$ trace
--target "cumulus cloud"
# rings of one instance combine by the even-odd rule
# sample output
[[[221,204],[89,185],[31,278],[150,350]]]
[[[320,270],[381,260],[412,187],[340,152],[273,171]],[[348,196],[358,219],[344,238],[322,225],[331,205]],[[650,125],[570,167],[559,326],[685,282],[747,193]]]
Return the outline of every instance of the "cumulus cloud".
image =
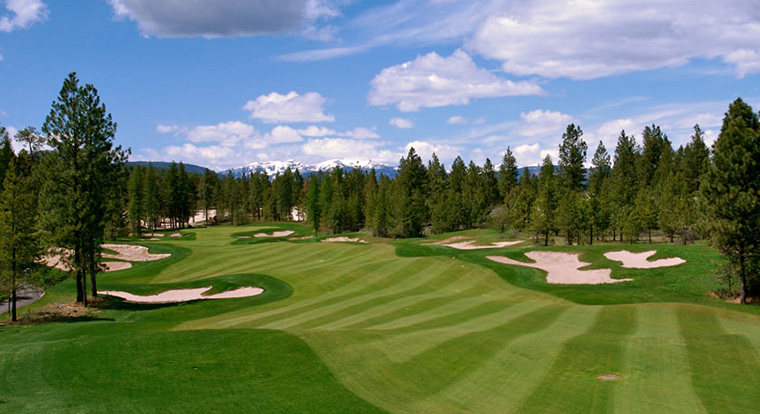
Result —
[[[251,118],[258,119],[268,123],[285,122],[333,122],[335,118],[331,115],[325,114],[323,109],[326,99],[316,92],[309,92],[303,95],[292,91],[285,95],[274,92],[267,95],[261,95],[254,100],[249,100],[243,107],[243,109],[251,112]]]
[[[41,0],[5,0],[5,12],[0,13],[0,32],[5,32],[7,33],[22,29],[26,29],[37,23],[45,21],[47,19],[49,12],[45,3]],[[1,61],[3,56],[0,56]]]
[[[318,139],[312,139],[303,144],[301,148],[302,152],[307,156],[323,158],[369,159],[381,162],[397,162],[401,154],[381,148],[382,143],[376,141],[372,141],[340,138],[322,138]]]
[[[489,18],[479,26],[466,46],[486,57],[501,60],[506,71],[518,75],[538,75],[549,78],[589,79],[629,72],[681,66],[696,58],[712,59],[717,58],[732,66],[739,77],[760,71],[760,47],[757,41],[760,36],[760,7],[745,0],[731,0],[695,3],[689,0],[679,0],[664,2],[658,0],[582,1],[560,2],[549,0],[534,0],[515,3]]]
[[[541,135],[555,134],[563,132],[568,124],[575,122],[575,119],[570,115],[559,112],[546,110],[534,110],[529,112],[520,114],[522,125],[514,131],[523,136],[531,137]]]
[[[223,37],[244,36],[279,33],[299,29],[305,22],[315,20],[321,17],[331,17],[340,13],[322,0],[291,0],[287,1],[265,0],[203,0],[181,1],[129,0],[108,0],[116,16],[136,22],[142,34],[164,37]]]
[[[407,118],[396,117],[389,119],[389,125],[396,127],[396,128],[405,129],[413,128],[414,127],[414,123],[411,119]]]
[[[423,161],[428,161],[432,159],[432,155],[436,154],[440,161],[450,166],[451,162],[461,153],[461,149],[455,146],[441,143],[432,143],[430,142],[417,140],[407,143],[404,149],[404,156],[408,153],[411,148],[414,148],[416,153],[421,157]]]
[[[443,57],[434,52],[418,57],[414,60],[383,69],[371,82],[371,89],[368,96],[369,103],[376,106],[396,104],[398,109],[405,112],[418,110],[422,107],[438,107],[452,105],[464,105],[469,103],[471,99],[478,98],[541,94],[542,90],[537,84],[527,81],[516,82],[501,78],[484,69],[477,67],[468,54],[461,50],[457,50],[450,57]]]

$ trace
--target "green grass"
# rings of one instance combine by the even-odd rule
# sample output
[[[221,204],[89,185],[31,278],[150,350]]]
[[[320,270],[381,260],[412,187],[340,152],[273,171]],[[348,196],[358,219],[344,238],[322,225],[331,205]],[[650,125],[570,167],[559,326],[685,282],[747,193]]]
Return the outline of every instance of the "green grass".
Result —
[[[296,241],[237,239],[242,234],[287,229],[297,231],[295,236],[312,234],[306,225],[273,223],[241,228],[220,226],[186,231],[184,238],[142,243],[156,253],[173,253],[167,260],[136,264],[132,269],[101,275],[100,287],[147,294],[169,289],[212,286],[215,292],[246,286],[260,286],[266,291],[258,297],[168,305],[133,305],[114,299],[89,321],[0,328],[0,408],[4,412],[362,412],[583,413],[592,412],[743,413],[756,411],[760,385],[760,318],[757,308],[725,304],[709,296],[718,254],[706,245],[681,246],[664,244],[564,246],[549,249],[578,252],[593,267],[612,267],[612,276],[634,278],[633,282],[595,286],[548,286],[540,270],[489,262],[484,256],[499,253],[519,260],[536,247],[522,245],[498,250],[460,251],[415,240],[387,242],[360,235],[372,243],[319,243],[320,238]],[[623,248],[634,251],[657,249],[657,257],[682,256],[688,263],[672,268],[644,270],[624,269],[603,257],[604,252]],[[49,290],[41,304],[73,298],[74,285],[69,280]],[[491,231],[466,232],[481,243],[498,239]],[[600,381],[597,375],[619,374],[620,380]]]

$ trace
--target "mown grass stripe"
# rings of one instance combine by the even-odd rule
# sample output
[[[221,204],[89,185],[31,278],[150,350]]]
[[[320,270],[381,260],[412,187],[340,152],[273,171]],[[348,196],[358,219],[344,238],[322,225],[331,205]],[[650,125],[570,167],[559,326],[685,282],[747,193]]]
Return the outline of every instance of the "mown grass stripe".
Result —
[[[473,281],[465,275],[460,275],[453,272],[425,274],[427,281],[400,292],[375,293],[366,295],[368,300],[352,305],[347,308],[342,308],[321,317],[307,321],[294,327],[300,329],[311,327],[323,329],[335,329],[334,323],[342,321],[347,318],[354,320],[371,317],[380,313],[386,313],[398,308],[421,301],[432,296],[450,296],[460,294],[469,289],[474,289],[469,294],[477,294],[482,292],[482,288],[476,286],[473,288]]]
[[[679,325],[685,344],[685,348],[691,370],[691,378],[694,390],[709,413],[739,413],[756,412],[758,408],[758,396],[760,396],[760,372],[755,368],[760,367],[760,357],[755,347],[744,335],[729,334],[725,331],[715,315],[715,310],[696,306],[682,305],[677,312]]]
[[[347,310],[360,308],[371,302],[375,304],[381,303],[388,298],[401,296],[413,291],[429,291],[424,287],[433,281],[440,283],[452,283],[455,279],[455,275],[441,273],[446,268],[439,262],[433,262],[422,271],[411,273],[406,273],[406,279],[390,285],[385,284],[381,287],[363,291],[359,294],[352,295],[341,300],[328,304],[323,301],[318,308],[314,308],[308,313],[300,313],[285,319],[280,319],[262,327],[281,329],[296,328],[301,325],[319,318],[327,318],[326,323],[335,319],[328,315]]]
[[[466,290],[456,292],[449,289],[419,294],[409,297],[402,297],[385,304],[382,309],[369,309],[349,316],[337,321],[320,326],[324,329],[363,329],[375,325],[408,317],[413,317],[423,313],[436,310],[461,300],[477,298],[477,303],[482,303],[483,299],[478,296],[482,293],[482,286],[473,286]]]
[[[601,308],[572,306],[560,315],[554,322],[540,330],[522,336],[506,343],[503,348],[466,375],[460,376],[457,380],[436,394],[411,402],[412,412],[444,412],[501,413],[514,412],[544,378],[563,345],[580,333],[589,329]]]
[[[692,386],[689,366],[685,351],[685,343],[679,332],[679,326],[675,308],[681,305],[663,304],[638,306],[639,324],[638,329],[625,344],[626,350],[623,370],[625,377],[617,387],[614,402],[615,413],[672,413],[676,412],[699,413],[706,412]]]
[[[370,264],[362,268],[345,272],[353,278],[350,283],[346,282],[331,291],[306,299],[298,298],[296,294],[292,298],[268,306],[255,309],[247,309],[212,318],[197,321],[190,325],[194,328],[207,327],[227,328],[234,327],[259,327],[276,321],[295,316],[359,296],[376,292],[379,286],[392,285],[400,280],[407,279],[410,272],[421,271],[430,266],[434,266],[435,262],[430,260],[416,260],[411,262],[386,262],[382,265]],[[293,289],[300,291],[298,283]]]
[[[627,375],[623,372],[625,353],[625,343],[637,328],[637,308],[632,306],[607,306],[600,311],[594,324],[589,331],[572,339],[563,346],[555,362],[542,381],[518,409],[519,412],[554,412],[588,414],[611,412],[615,388],[619,385],[619,381],[599,381],[596,376],[610,374]]]
[[[392,354],[395,362],[403,362],[442,344],[453,340],[459,337],[475,333],[489,331],[547,306],[547,302],[537,301],[529,301],[527,302],[512,303],[506,302],[494,303],[497,309],[493,312],[488,312],[481,314],[470,312],[453,315],[448,317],[448,321],[439,320],[434,323],[425,323],[400,329],[383,331],[382,347]]]

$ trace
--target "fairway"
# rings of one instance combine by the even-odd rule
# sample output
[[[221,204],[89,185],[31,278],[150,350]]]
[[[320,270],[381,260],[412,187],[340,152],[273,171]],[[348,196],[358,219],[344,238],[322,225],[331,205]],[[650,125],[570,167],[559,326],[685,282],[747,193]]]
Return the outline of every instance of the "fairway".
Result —
[[[248,286],[265,289],[256,297],[160,305],[129,304],[117,299],[87,320],[0,329],[0,412],[239,412],[546,413],[756,413],[760,391],[760,311],[724,304],[708,295],[718,254],[704,245],[604,245],[550,248],[556,251],[578,252],[591,268],[612,268],[612,278],[630,278],[634,281],[607,285],[548,285],[541,270],[490,262],[485,256],[496,254],[525,262],[524,252],[540,249],[525,245],[462,251],[416,239],[392,242],[358,234],[366,242],[320,243],[319,238],[294,240],[309,234],[306,226],[279,224],[243,227],[220,226],[183,232],[184,237],[143,243],[153,253],[172,253],[167,259],[135,264],[131,269],[100,275],[99,288],[143,295],[169,290],[212,286],[211,294]],[[623,249],[635,251],[659,250],[653,258],[682,257],[687,263],[663,269],[625,269],[602,253]],[[53,288],[33,307],[74,298],[75,286],[70,280]],[[241,234],[294,230],[293,238],[240,238]],[[471,231],[467,235],[487,243],[495,240],[491,231]],[[620,376],[610,381],[597,378],[606,375]]]

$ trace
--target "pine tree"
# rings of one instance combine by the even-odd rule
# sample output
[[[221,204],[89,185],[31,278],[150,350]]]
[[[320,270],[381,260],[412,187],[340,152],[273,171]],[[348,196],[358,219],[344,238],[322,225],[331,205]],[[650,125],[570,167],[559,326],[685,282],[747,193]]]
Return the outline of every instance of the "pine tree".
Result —
[[[585,172],[584,164],[586,160],[587,144],[582,139],[583,132],[580,127],[570,123],[563,135],[563,139],[559,149],[559,175],[564,189],[574,191],[580,191],[584,188]]]
[[[424,189],[426,173],[426,170],[419,156],[413,148],[410,149],[406,157],[400,160],[397,179],[398,183],[398,197],[396,200],[397,221],[400,234],[403,237],[416,237],[420,236],[422,232],[423,222],[426,217],[426,208],[425,204],[426,196]]]
[[[45,158],[50,163],[44,168],[48,173],[48,181],[42,194],[48,201],[48,207],[59,213],[46,216],[60,219],[44,228],[55,228],[60,247],[70,247],[74,252],[73,268],[76,274],[78,291],[77,300],[86,303],[86,275],[90,276],[92,295],[97,296],[96,276],[100,269],[100,246],[104,239],[105,216],[108,206],[109,188],[112,184],[115,166],[125,161],[127,153],[113,144],[116,126],[97,94],[97,90],[91,85],[80,86],[75,73],[71,73],[65,81],[57,101],[53,103],[42,129],[48,138],[55,155]]]
[[[532,226],[537,236],[542,235],[544,239],[544,245],[548,247],[550,240],[550,233],[555,230],[555,216],[558,203],[558,194],[557,179],[555,176],[555,170],[550,156],[548,154],[544,159],[539,176],[537,197],[533,205],[533,209],[531,217]]]
[[[485,206],[491,208],[503,201],[503,197],[500,195],[498,182],[494,168],[494,167],[489,158],[487,158],[484,165],[482,173],[483,173],[483,181],[485,202]]]
[[[11,317],[12,321],[17,321],[17,313],[16,304],[18,287],[28,278],[30,270],[34,269],[41,254],[41,250],[36,225],[38,213],[37,204],[37,192],[31,169],[31,159],[31,155],[22,152],[18,158],[11,158],[3,182],[3,189],[0,193],[0,279],[4,279],[10,292]]]
[[[504,200],[518,183],[518,168],[516,164],[516,160],[509,146],[503,156],[502,162],[499,168],[499,188],[501,199]]]
[[[23,129],[18,131],[14,138],[18,142],[24,145],[29,152],[30,156],[34,157],[37,152],[43,147],[46,142],[46,137],[42,135],[33,127],[27,127]]]
[[[0,125],[0,190],[2,190],[2,183],[9,165],[11,158],[13,158],[14,154],[11,142],[7,132],[6,128]]]
[[[760,168],[760,121],[757,114],[741,98],[737,98],[729,107],[724,119],[720,134],[714,144],[714,154],[708,171],[702,185],[702,190],[709,219],[712,238],[726,258],[738,269],[741,286],[740,302],[745,305],[748,292],[748,279],[753,276],[749,269],[757,262],[760,251],[760,177],[757,172]]]
[[[145,217],[145,201],[144,197],[145,193],[144,185],[145,181],[144,177],[143,168],[139,165],[133,166],[128,185],[128,203],[127,205],[130,230],[139,237],[141,234],[142,223]]]

